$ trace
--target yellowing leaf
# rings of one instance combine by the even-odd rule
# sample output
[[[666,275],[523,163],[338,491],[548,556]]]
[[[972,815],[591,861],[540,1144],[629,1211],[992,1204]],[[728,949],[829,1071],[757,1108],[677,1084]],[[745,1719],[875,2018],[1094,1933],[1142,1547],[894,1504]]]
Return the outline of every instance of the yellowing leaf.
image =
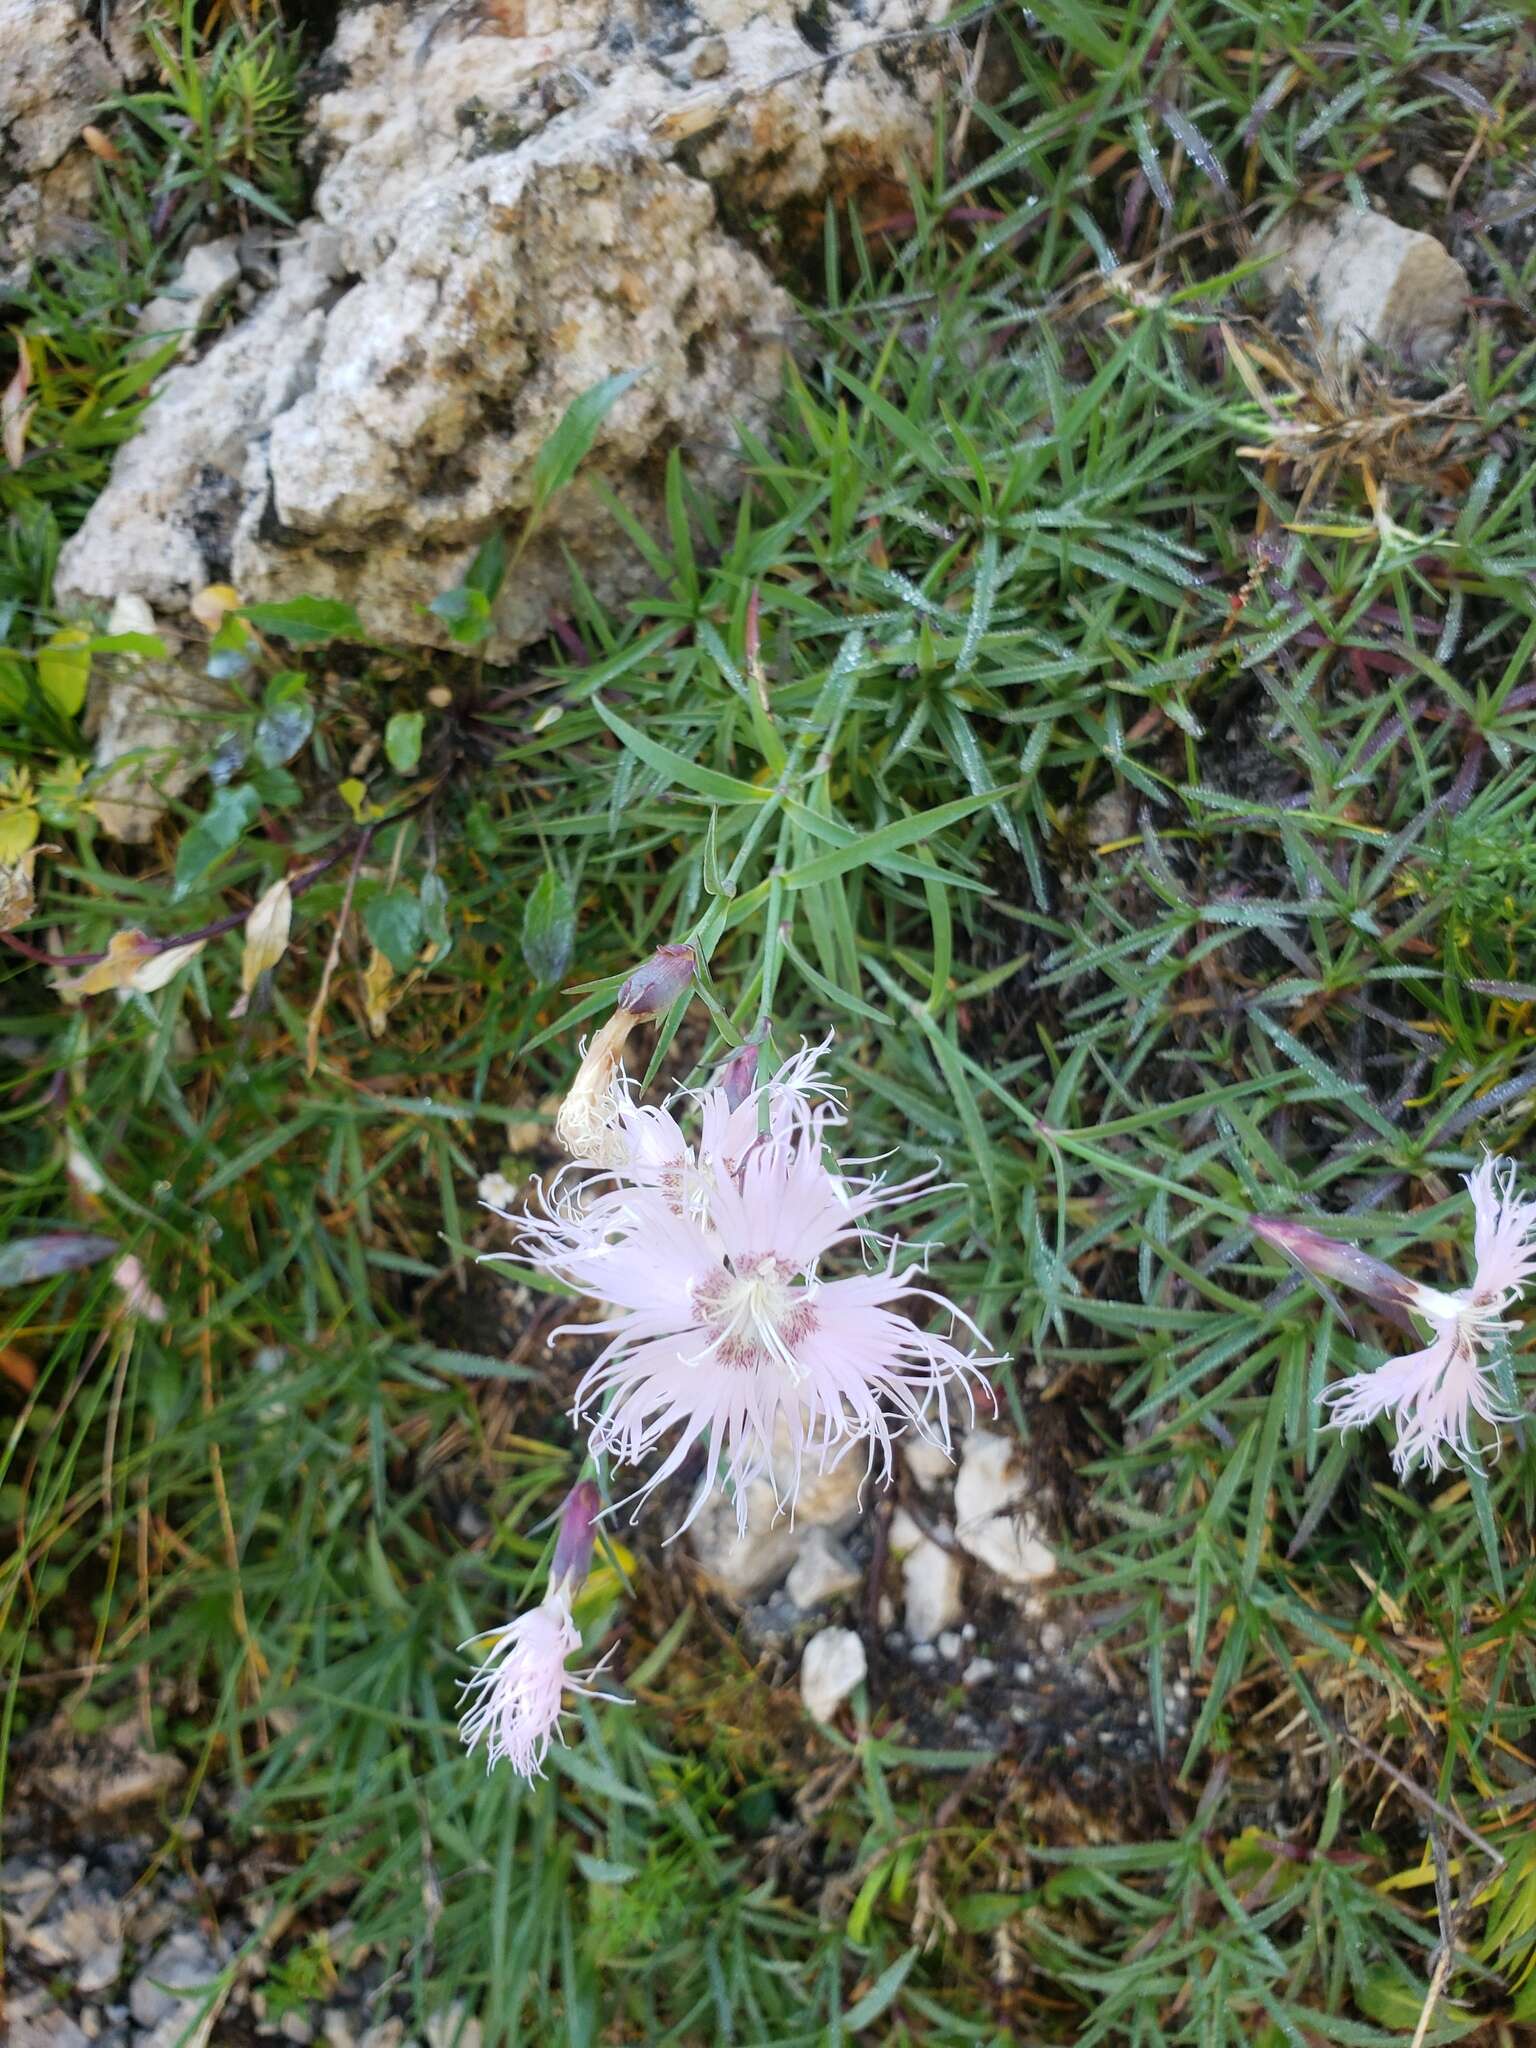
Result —
[[[52,635],[38,655],[36,665],[38,684],[43,693],[65,716],[74,717],[83,706],[90,674],[91,657],[86,645],[92,636],[86,627],[76,625],[61,628]]]
[[[114,934],[104,957],[83,970],[78,976],[55,976],[54,989],[69,1002],[117,988],[149,994],[166,985],[204,947],[204,939],[161,951],[143,931],[133,928]]]
[[[227,613],[239,608],[241,600],[237,591],[227,583],[206,586],[192,597],[188,607],[194,619],[211,634],[217,633]]]
[[[29,805],[0,813],[0,864],[17,862],[36,841],[40,824],[38,812]]]
[[[245,943],[241,969],[242,988],[248,996],[260,975],[276,965],[286,950],[291,929],[292,895],[288,880],[284,877],[271,885],[254,906],[245,924]]]
[[[131,978],[127,986],[139,993],[155,992],[169,983],[202,949],[206,941],[199,940],[170,949],[146,960]]]
[[[391,1004],[390,989],[395,977],[394,969],[387,957],[376,946],[372,951],[363,979],[365,1014],[369,1030],[374,1037],[382,1037],[385,1033]]]
[[[42,854],[60,850],[54,845],[31,845],[15,857],[0,860],[0,932],[13,930],[31,915],[34,905],[34,889],[33,878],[35,863]]]
[[[363,823],[365,813],[366,785],[358,778],[350,778],[338,784],[337,793],[350,810],[355,822]]]
[[[27,396],[31,380],[31,367],[26,338],[19,334],[15,337],[18,366],[0,398],[0,446],[11,469],[19,469],[24,462],[27,433],[32,411],[36,401]]]

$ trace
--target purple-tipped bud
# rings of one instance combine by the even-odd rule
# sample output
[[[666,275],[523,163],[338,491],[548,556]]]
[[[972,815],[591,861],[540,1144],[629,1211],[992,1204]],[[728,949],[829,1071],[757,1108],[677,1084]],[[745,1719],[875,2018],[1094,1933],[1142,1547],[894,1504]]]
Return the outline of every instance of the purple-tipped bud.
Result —
[[[663,945],[627,979],[618,992],[617,1008],[636,1017],[649,1018],[666,1009],[689,987],[694,975],[696,963],[693,949],[686,945]]]
[[[741,1106],[754,1093],[757,1083],[760,1043],[750,1042],[740,1047],[717,1071],[714,1084],[724,1091],[729,1108],[733,1111]]]
[[[550,1587],[563,1587],[572,1592],[586,1578],[594,1548],[596,1523],[602,1508],[601,1492],[595,1482],[585,1479],[574,1487],[562,1506],[555,1550],[550,1573]]]
[[[1320,1283],[1333,1283],[1365,1295],[1379,1308],[1397,1316],[1419,1304],[1427,1293],[1420,1285],[1351,1244],[1327,1236],[1303,1224],[1288,1219],[1254,1215],[1249,1220],[1253,1232]]]

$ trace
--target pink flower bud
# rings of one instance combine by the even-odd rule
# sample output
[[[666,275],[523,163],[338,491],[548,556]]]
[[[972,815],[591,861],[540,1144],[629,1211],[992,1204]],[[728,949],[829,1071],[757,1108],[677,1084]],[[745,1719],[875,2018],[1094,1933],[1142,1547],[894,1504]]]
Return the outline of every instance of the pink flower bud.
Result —
[[[1415,1282],[1351,1244],[1330,1237],[1294,1220],[1254,1215],[1249,1220],[1253,1232],[1317,1280],[1347,1287],[1366,1296],[1379,1308],[1393,1314],[1415,1306],[1424,1290]]]
[[[696,963],[693,949],[686,945],[663,945],[627,979],[618,992],[617,1008],[636,1017],[649,1018],[666,1009],[689,987],[694,975]]]
[[[595,1543],[595,1526],[602,1509],[601,1493],[595,1482],[585,1479],[573,1488],[563,1505],[550,1577],[551,1588],[565,1587],[571,1593],[584,1580],[588,1571]]]
[[[734,1111],[750,1098],[756,1088],[760,1046],[759,1042],[750,1042],[740,1047],[720,1067],[715,1078],[715,1086],[723,1091],[730,1110]]]

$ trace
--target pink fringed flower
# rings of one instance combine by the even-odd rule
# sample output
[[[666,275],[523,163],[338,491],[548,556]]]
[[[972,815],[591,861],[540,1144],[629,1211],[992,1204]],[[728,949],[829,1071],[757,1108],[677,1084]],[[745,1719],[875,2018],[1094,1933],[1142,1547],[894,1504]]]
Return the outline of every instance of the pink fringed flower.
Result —
[[[1506,1315],[1536,1270],[1536,1202],[1514,1192],[1514,1163],[1487,1157],[1467,1181],[1476,1220],[1471,1285],[1449,1293],[1415,1282],[1357,1250],[1280,1219],[1254,1218],[1257,1232],[1315,1276],[1361,1290],[1391,1313],[1406,1310],[1428,1324],[1434,1335],[1428,1345],[1372,1371],[1351,1376],[1327,1391],[1334,1428],[1358,1428],[1391,1412],[1397,1436],[1393,1462],[1400,1474],[1422,1461],[1433,1475],[1443,1468],[1447,1449],[1475,1464],[1478,1453],[1470,1429],[1475,1415],[1494,1428],[1517,1419],[1501,1398],[1483,1358],[1511,1327]]]
[[[593,1530],[602,1503],[596,1486],[587,1480],[576,1487],[565,1503],[548,1588],[543,1602],[496,1633],[495,1639],[479,1670],[461,1688],[469,1704],[461,1718],[460,1735],[470,1753],[484,1740],[488,1770],[504,1757],[518,1774],[529,1779],[540,1776],[552,1737],[560,1737],[559,1723],[567,1691],[584,1697],[611,1698],[591,1686],[602,1665],[580,1674],[568,1672],[566,1662],[581,1640],[571,1613],[571,1598],[586,1575],[593,1547]]]
[[[948,1450],[950,1391],[961,1386],[971,1407],[983,1359],[961,1352],[947,1335],[921,1329],[893,1306],[902,1299],[927,1299],[975,1333],[967,1319],[897,1266],[897,1246],[868,1227],[872,1212],[920,1183],[892,1187],[826,1163],[826,1134],[844,1120],[818,1077],[819,1051],[805,1049],[764,1085],[752,1085],[737,1061],[699,1103],[699,1138],[692,1146],[670,1108],[644,1108],[627,1096],[612,1128],[622,1140],[600,1165],[565,1170],[543,1216],[521,1218],[521,1256],[614,1309],[595,1329],[611,1340],[577,1387],[575,1416],[590,1423],[592,1452],[637,1465],[668,1438],[669,1449],[637,1493],[641,1500],[675,1474],[697,1444],[705,1447],[705,1475],[682,1526],[696,1515],[719,1472],[733,1488],[744,1532],[750,1484],[765,1476],[791,1509],[805,1459],[826,1469],[857,1445],[884,1480],[892,1473],[892,1439],[905,1427]],[[879,1244],[880,1267],[834,1279],[823,1276],[822,1262],[843,1247],[862,1255]],[[776,1444],[792,1475],[783,1493],[775,1472]]]

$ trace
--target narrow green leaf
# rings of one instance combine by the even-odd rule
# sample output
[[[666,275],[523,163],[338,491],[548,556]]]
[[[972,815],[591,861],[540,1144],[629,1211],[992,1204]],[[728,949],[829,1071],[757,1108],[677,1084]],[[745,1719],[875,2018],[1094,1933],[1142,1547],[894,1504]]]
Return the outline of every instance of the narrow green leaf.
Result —
[[[868,1992],[847,2009],[843,2017],[845,2026],[853,2031],[871,2024],[891,2007],[917,1960],[920,1950],[914,1945],[882,1972]]]
[[[625,747],[670,781],[717,801],[759,804],[769,799],[771,791],[693,762],[642,733],[598,698],[594,697],[591,702],[604,722]]]
[[[533,466],[530,523],[537,520],[554,496],[570,482],[590,449],[604,420],[619,400],[645,373],[646,365],[613,374],[573,399],[552,435],[541,448]]]

